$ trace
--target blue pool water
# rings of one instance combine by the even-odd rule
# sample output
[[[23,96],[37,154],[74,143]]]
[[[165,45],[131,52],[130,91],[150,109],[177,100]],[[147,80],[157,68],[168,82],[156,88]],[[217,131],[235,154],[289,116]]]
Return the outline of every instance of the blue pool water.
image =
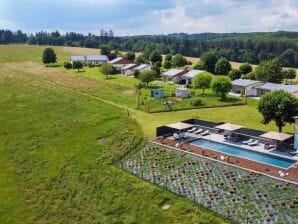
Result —
[[[231,155],[241,157],[250,160],[252,160],[279,167],[286,169],[287,169],[295,163],[295,161],[293,160],[287,159],[258,152],[252,151],[242,148],[228,145],[216,142],[203,139],[199,139],[189,143],[191,144],[199,146],[213,150]]]

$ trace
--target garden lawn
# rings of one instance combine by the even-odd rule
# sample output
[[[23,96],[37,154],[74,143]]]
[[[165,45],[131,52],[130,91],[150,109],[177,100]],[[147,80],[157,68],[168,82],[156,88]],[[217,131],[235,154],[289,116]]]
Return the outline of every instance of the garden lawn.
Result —
[[[229,223],[213,213],[186,200],[149,183],[141,180],[115,167],[112,163],[113,159],[118,158],[125,150],[136,149],[142,140],[143,134],[139,125],[133,120],[127,117],[126,111],[80,92],[46,80],[42,77],[10,69],[0,64],[0,114],[0,170],[0,223]],[[166,202],[171,205],[168,210],[164,210],[160,207]],[[107,138],[101,142],[97,142],[97,138]]]

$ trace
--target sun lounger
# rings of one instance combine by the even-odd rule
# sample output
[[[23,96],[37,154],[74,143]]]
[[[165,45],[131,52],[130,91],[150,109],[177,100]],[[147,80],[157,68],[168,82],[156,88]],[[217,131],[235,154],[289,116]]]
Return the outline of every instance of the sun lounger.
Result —
[[[251,138],[251,139],[241,142],[244,144],[248,144],[253,142],[255,140]]]
[[[210,134],[210,132],[211,131],[207,130],[202,133],[200,134],[203,136]]]
[[[197,130],[196,129],[195,127],[192,128],[187,131],[187,132],[191,133]]]
[[[181,133],[180,136],[181,138],[185,139],[189,138],[188,137],[187,133]]]
[[[180,140],[181,139],[179,134],[175,133],[174,132],[173,136],[175,139],[176,140]]]
[[[203,129],[199,129],[193,133],[198,134],[199,134],[203,132]]]
[[[250,146],[255,146],[259,144],[259,142],[260,141],[256,140],[247,144]]]
[[[294,151],[289,151],[289,154],[292,155],[297,155],[298,154],[298,150]]]

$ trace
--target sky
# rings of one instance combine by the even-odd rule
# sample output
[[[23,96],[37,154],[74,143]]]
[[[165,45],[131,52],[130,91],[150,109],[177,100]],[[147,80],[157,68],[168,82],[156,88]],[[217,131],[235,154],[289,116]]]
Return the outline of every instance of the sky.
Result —
[[[0,29],[8,29],[15,30],[20,29],[26,32],[36,32],[41,30],[50,31],[58,30],[63,33],[71,31],[83,33],[92,33],[99,34],[101,29],[110,30],[111,28],[116,36],[150,34],[164,34],[181,32],[190,33],[215,32],[217,33],[232,32],[249,32],[286,30],[291,31],[298,31],[298,0],[58,0],[0,0]]]

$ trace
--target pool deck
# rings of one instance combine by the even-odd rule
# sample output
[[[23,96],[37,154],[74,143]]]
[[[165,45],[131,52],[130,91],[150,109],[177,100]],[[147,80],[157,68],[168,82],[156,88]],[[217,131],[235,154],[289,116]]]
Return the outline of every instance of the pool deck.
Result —
[[[298,157],[296,156],[291,156],[287,153],[281,152],[274,150],[272,151],[264,149],[264,145],[260,144],[256,146],[251,147],[240,143],[229,142],[225,140],[223,136],[218,134],[212,134],[204,136],[188,133],[189,137],[187,139],[180,141],[176,141],[173,137],[161,138],[156,138],[150,142],[169,147],[172,149],[181,150],[185,152],[204,157],[209,159],[211,158],[219,162],[238,167],[247,170],[254,172],[260,173],[267,176],[277,179],[292,183],[298,185]],[[244,148],[250,150],[264,153],[285,158],[297,161],[293,166],[288,169],[285,169],[278,167],[251,160],[230,155],[209,149],[190,144],[188,142],[199,138],[210,140]],[[282,176],[280,174],[281,172],[286,175]]]

